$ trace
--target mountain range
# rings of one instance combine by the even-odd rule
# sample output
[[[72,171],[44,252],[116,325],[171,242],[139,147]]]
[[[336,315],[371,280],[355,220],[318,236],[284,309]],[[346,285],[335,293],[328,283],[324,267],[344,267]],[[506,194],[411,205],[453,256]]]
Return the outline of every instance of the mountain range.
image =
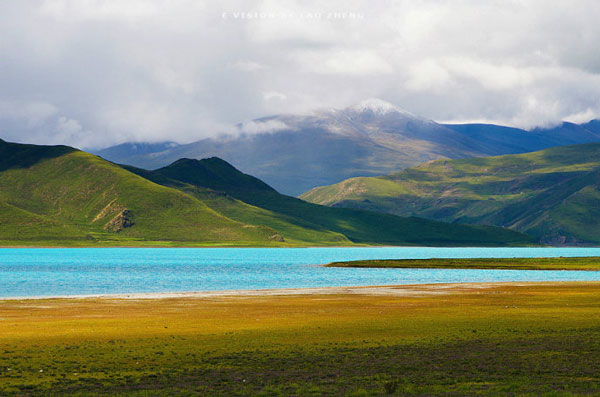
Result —
[[[388,174],[435,159],[454,159],[530,152],[556,146],[581,143],[600,142],[600,121],[596,120],[580,125],[566,122],[552,128],[539,128],[528,131],[520,129],[487,124],[442,124],[417,116],[379,99],[370,99],[344,109],[324,109],[302,114],[288,114],[265,117],[239,125],[240,135],[209,138],[182,145],[171,142],[155,143],[126,143],[93,152],[113,162],[149,169],[164,167],[181,158],[199,159],[216,156],[229,162],[236,167],[258,177],[282,193],[296,196],[318,186],[333,184],[352,177]]]
[[[405,245],[526,245],[534,242],[530,237],[499,227],[455,225],[412,217],[407,218],[359,210],[325,207],[280,194],[263,181],[241,172],[225,161],[215,157],[203,160],[180,159],[165,167],[153,171],[127,166],[123,167],[91,154],[65,146],[42,146],[11,143],[0,140],[0,246],[202,246],[213,245],[287,246],[377,244]]]
[[[600,143],[556,147],[531,153],[481,158],[434,161],[387,176],[354,178],[333,185],[316,188],[300,196],[310,202],[337,207],[361,209],[405,216],[416,216],[448,222],[502,226],[529,234],[542,243],[554,245],[600,245]]]

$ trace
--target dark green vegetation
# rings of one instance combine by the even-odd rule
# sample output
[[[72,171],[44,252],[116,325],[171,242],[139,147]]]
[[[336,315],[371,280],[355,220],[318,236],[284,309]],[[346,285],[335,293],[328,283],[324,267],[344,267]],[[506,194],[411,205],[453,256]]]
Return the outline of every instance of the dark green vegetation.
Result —
[[[512,235],[507,229],[469,227],[459,228],[463,225],[452,225],[415,218],[403,218],[370,212],[344,209],[338,209],[315,205],[293,197],[281,195],[260,180],[242,173],[223,160],[216,158],[201,160],[182,159],[169,166],[153,171],[129,169],[155,182],[181,189],[200,198],[217,211],[237,220],[250,223],[256,221],[255,214],[225,206],[222,201],[211,201],[212,192],[206,192],[206,188],[213,189],[226,193],[230,197],[275,215],[275,219],[261,218],[261,224],[280,230],[283,221],[305,229],[332,232],[343,236],[355,243],[450,245],[479,245],[486,241],[496,240],[503,244],[523,244],[529,242],[520,235]],[[286,228],[281,234],[288,236],[293,232]]]
[[[453,259],[443,258],[421,259],[420,260],[410,259],[368,260],[363,260],[331,263],[325,266],[332,267],[389,268],[431,268],[454,269],[498,269],[533,270],[579,270],[600,271],[600,257],[560,257],[556,258],[485,258]]]
[[[376,211],[404,216],[418,216],[447,222],[497,225],[526,233],[545,243],[559,245],[600,244],[600,144],[586,144],[553,148],[537,152],[516,155],[458,160],[441,160],[432,162],[388,176],[372,178],[353,178],[334,185],[315,189],[302,195],[303,199],[319,204]]]
[[[504,229],[491,227],[452,225],[426,220],[351,210],[327,208],[281,195],[259,180],[240,172],[224,161],[215,158],[201,161],[181,160],[158,171],[129,170],[87,153],[63,146],[54,147],[14,144],[0,141],[0,245],[89,246],[120,245],[243,245],[347,245],[355,243],[369,244],[480,245],[521,245],[531,243],[529,237]]]
[[[597,283],[554,284],[403,287],[391,295],[312,295],[193,299],[133,300],[98,299],[82,300],[0,301],[3,331],[0,335],[0,394],[5,395],[230,395],[478,395],[597,395],[600,391],[600,317],[600,287]]]

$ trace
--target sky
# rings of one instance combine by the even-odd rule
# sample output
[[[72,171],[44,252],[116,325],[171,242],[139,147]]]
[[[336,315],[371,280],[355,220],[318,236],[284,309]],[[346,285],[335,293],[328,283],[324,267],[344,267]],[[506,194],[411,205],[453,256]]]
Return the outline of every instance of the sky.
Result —
[[[561,120],[583,122],[600,117],[600,22],[600,2],[596,0],[414,0],[408,1],[338,0],[331,1],[255,0],[173,1],[152,0],[8,0],[0,3],[0,139],[43,144],[66,144],[82,148],[100,148],[128,141],[173,141],[185,143],[211,136],[243,132],[257,133],[278,127],[250,121],[256,118],[281,113],[306,113],[318,108],[342,108],[369,98],[381,98],[415,114],[441,122],[490,122],[525,128],[554,125]]]

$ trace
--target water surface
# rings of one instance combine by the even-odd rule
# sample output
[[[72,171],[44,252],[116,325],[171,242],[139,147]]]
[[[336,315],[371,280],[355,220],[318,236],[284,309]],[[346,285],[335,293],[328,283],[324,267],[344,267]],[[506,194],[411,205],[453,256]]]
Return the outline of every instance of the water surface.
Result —
[[[49,296],[153,292],[228,290],[409,284],[471,282],[541,281],[600,281],[600,272],[578,271],[489,270],[475,269],[378,269],[326,268],[319,265],[337,261],[376,259],[519,257],[600,256],[600,248],[441,248],[419,247],[379,247],[373,248],[135,248],[6,249],[0,249],[0,297]]]

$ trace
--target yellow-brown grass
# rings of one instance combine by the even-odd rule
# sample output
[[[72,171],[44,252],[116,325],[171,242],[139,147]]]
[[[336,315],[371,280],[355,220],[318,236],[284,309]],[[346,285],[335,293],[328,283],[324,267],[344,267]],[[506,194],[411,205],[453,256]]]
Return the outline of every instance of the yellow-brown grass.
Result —
[[[600,332],[600,283],[581,283],[498,284],[402,287],[379,295],[366,293],[256,296],[150,299],[116,299],[112,298],[11,300],[0,301],[0,385],[0,392],[23,394],[45,392],[68,393],[98,390],[110,393],[145,393],[154,389],[174,393],[192,389],[205,394],[302,393],[354,393],[379,394],[383,392],[420,393],[464,392],[474,384],[484,392],[551,392],[556,384],[575,393],[596,391],[583,379],[591,377],[586,368],[595,368],[590,354],[600,352],[597,340]],[[522,373],[510,375],[512,366],[525,368]],[[462,360],[459,376],[451,363]],[[240,382],[239,376],[251,377],[252,382]],[[495,368],[490,360],[502,363],[502,368]],[[547,385],[539,384],[538,376],[543,376]],[[461,355],[466,352],[475,352],[466,358]]]

